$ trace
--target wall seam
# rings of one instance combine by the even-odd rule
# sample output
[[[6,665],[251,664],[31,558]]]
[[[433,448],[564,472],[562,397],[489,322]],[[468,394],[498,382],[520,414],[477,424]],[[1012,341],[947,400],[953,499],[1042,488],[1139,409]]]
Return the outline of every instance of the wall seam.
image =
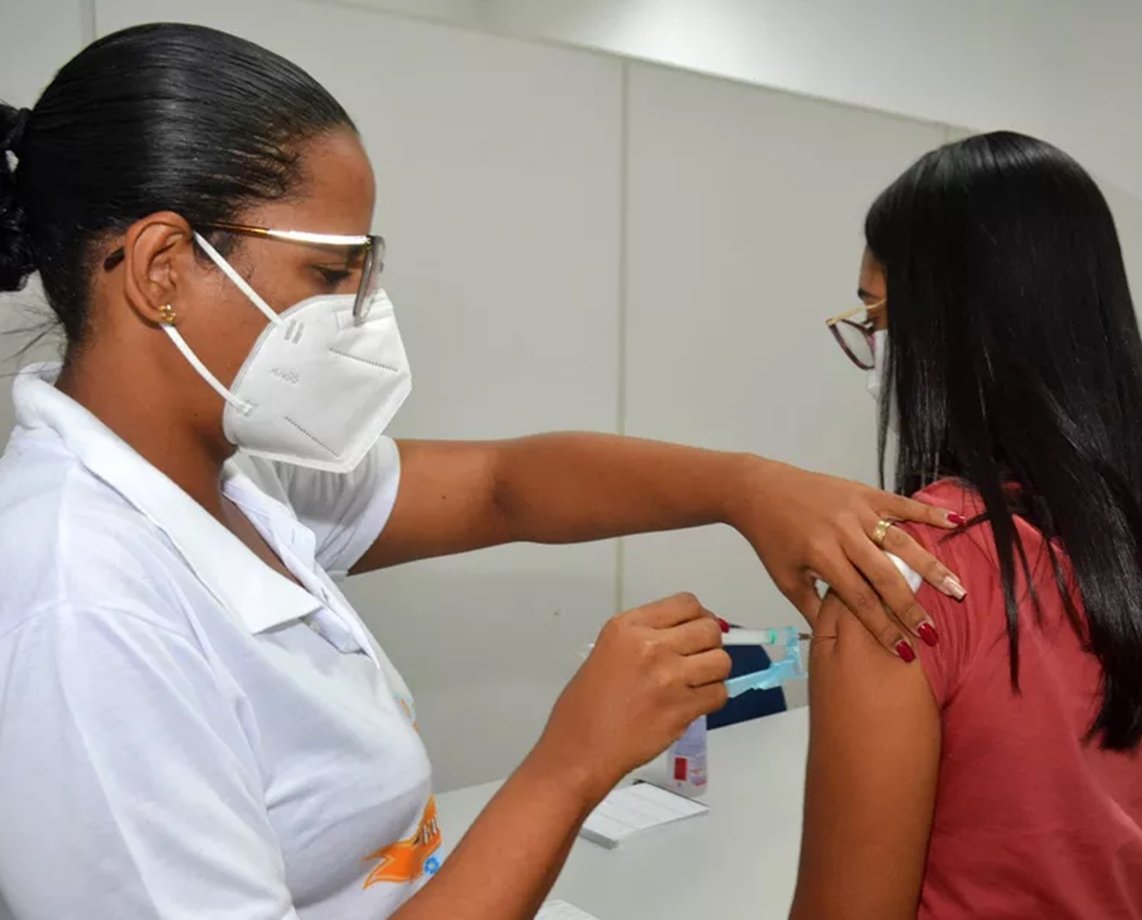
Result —
[[[620,74],[619,175],[619,221],[617,359],[616,430],[621,435],[627,434],[628,312],[629,284],[629,171],[630,121],[630,63],[622,60]],[[615,540],[615,610],[625,609],[625,542],[622,537]]]
[[[95,41],[98,35],[96,12],[96,0],[79,0],[79,8],[82,40],[85,47]]]

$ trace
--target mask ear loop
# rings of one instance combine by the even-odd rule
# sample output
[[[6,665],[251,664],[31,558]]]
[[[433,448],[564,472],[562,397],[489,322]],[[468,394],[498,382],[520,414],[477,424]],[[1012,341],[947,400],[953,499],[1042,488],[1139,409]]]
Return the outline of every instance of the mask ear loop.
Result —
[[[282,325],[283,321],[279,316],[213,246],[203,237],[195,231],[195,240],[211,260],[266,317],[269,321],[277,325]]]
[[[164,319],[160,326],[184,357],[208,385],[225,401],[243,414],[248,414],[254,407],[237,397],[210,371],[194,352],[174,325]],[[195,239],[207,255],[267,318],[270,322],[281,326],[283,322],[279,317],[235,269],[199,234],[195,232]]]
[[[164,322],[160,326],[185,358],[209,386],[229,404],[246,416],[254,407],[239,398],[219,381],[192,350],[179,331],[171,324]]]

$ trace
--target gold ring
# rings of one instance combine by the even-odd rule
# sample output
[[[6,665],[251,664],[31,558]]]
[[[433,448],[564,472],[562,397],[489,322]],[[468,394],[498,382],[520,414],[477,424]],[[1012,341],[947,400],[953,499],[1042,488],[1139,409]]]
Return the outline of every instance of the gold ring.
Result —
[[[871,536],[872,541],[883,550],[885,541],[889,530],[894,526],[894,522],[882,519],[878,521]]]

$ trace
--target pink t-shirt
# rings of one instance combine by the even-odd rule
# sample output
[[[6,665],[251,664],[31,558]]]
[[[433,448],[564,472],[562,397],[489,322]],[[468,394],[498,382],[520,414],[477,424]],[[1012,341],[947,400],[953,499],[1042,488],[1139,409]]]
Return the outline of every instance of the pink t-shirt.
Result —
[[[918,597],[936,621],[941,641],[935,649],[920,645],[922,661],[941,712],[942,744],[933,828],[919,911],[919,918],[1142,918],[1142,752],[1112,753],[1083,741],[1097,707],[1100,669],[1067,620],[1040,533],[1021,519],[1016,520],[1042,604],[1042,622],[1037,622],[1031,600],[1020,604],[1020,694],[1011,689],[1002,584],[990,527],[984,523],[952,537],[932,528],[908,527],[911,533],[962,578],[969,597],[958,604],[925,585]],[[971,517],[983,509],[977,497],[953,481],[943,481],[922,492],[921,499]]]

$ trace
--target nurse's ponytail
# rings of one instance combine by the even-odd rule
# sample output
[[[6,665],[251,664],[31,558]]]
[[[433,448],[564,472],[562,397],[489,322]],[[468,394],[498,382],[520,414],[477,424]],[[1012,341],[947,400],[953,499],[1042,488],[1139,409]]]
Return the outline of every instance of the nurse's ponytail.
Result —
[[[16,290],[31,271],[39,271],[46,295],[72,346],[82,341],[88,330],[87,314],[92,275],[118,235],[144,216],[166,209],[180,214],[193,226],[229,221],[257,202],[288,197],[299,179],[301,144],[337,129],[355,130],[347,114],[330,93],[300,67],[249,41],[206,27],[166,23],[134,27],[103,37],[83,50],[59,71],[30,112],[0,105],[0,133],[5,161],[0,166],[0,290]]]
[[[0,103],[0,291],[15,291],[20,289],[27,278],[34,270],[34,261],[26,229],[26,215],[19,202],[13,166],[18,157],[30,112],[26,109],[19,109]]]

